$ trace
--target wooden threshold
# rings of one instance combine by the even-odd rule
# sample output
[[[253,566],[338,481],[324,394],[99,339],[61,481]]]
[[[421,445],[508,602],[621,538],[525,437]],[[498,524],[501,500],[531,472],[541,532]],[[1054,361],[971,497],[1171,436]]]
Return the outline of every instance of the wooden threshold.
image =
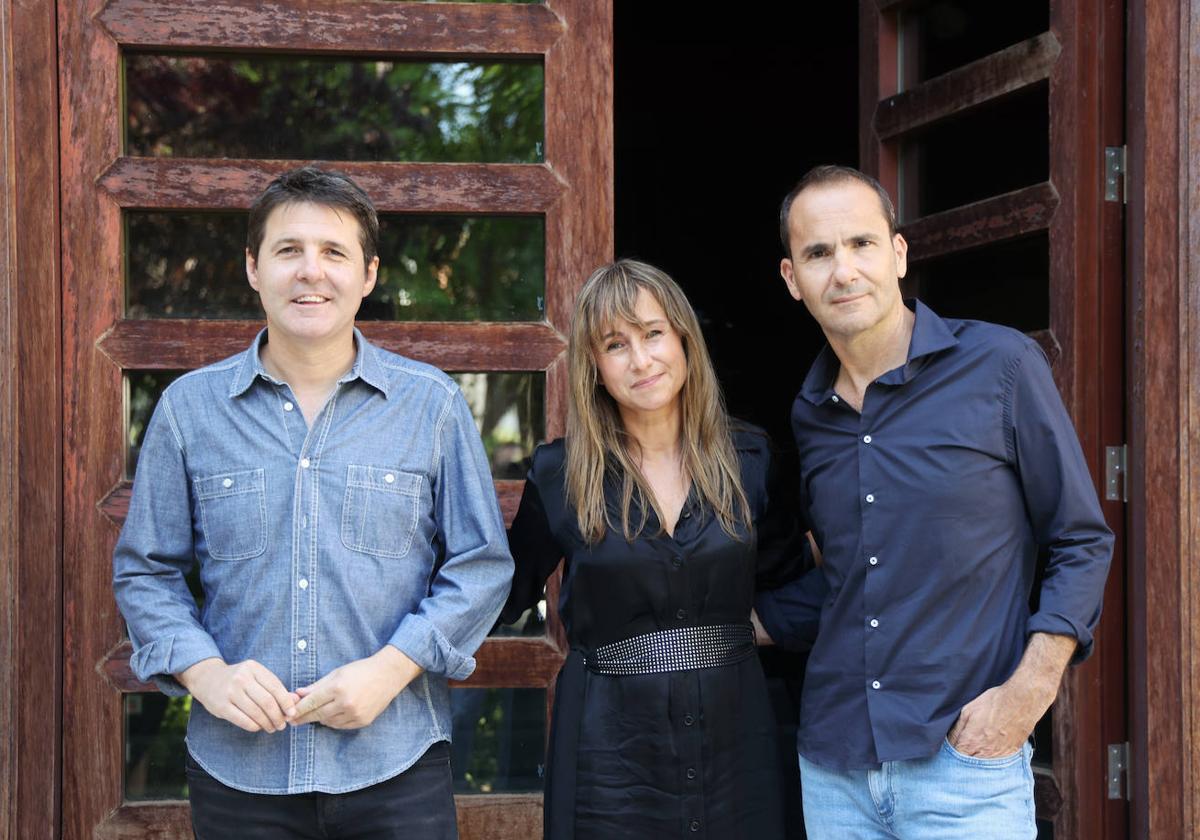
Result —
[[[542,829],[542,795],[538,793],[518,794],[487,794],[459,795],[455,797],[459,835],[462,840],[488,840],[497,836],[530,837],[540,836]],[[192,834],[189,805],[182,801],[126,803],[119,807],[94,829],[93,840],[191,840]]]

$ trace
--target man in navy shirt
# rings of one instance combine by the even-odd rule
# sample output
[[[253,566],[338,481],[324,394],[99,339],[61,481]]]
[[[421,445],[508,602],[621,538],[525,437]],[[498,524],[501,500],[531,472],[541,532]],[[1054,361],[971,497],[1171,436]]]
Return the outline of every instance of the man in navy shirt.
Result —
[[[907,242],[897,233],[891,200],[876,181],[853,169],[825,166],[807,173],[781,207],[782,274],[793,297],[804,303],[828,339],[793,406],[793,426],[801,467],[801,508],[824,560],[812,576],[758,598],[758,614],[767,633],[780,644],[802,643],[819,612],[819,632],[809,661],[802,702],[799,746],[806,825],[810,838],[1015,838],[1036,836],[1029,735],[1055,697],[1065,666],[1090,654],[1112,544],[1080,446],[1039,346],[1020,332],[983,322],[943,319],[919,302],[902,300],[899,281],[906,271]],[[1040,555],[1044,564],[1034,612],[1029,606]]]

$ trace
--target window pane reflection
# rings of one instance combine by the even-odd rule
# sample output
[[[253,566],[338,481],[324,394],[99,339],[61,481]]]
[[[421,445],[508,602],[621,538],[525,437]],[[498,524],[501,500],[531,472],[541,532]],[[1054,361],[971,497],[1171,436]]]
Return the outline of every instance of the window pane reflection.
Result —
[[[527,471],[534,446],[545,436],[544,373],[496,372],[492,373],[451,373],[461,388],[479,429],[492,467],[493,476],[498,479],[523,479]],[[146,427],[163,390],[182,373],[178,371],[130,371],[125,374],[126,392],[126,478],[133,478]]]
[[[387,214],[380,216],[380,268],[377,286],[361,305],[359,320],[434,321],[527,321],[542,319],[545,284],[545,225],[542,216],[426,216]],[[126,318],[262,318],[260,304],[245,275],[245,213],[184,213],[127,211],[126,215],[128,280],[126,286]]]
[[[542,790],[546,725],[546,693],[544,689],[494,688],[480,689],[456,688],[451,691],[453,722],[451,758],[456,794],[473,794],[535,792]]]
[[[478,63],[474,62],[430,63],[334,58],[185,56],[128,53],[125,57],[126,153],[133,156],[373,161],[541,162],[544,131],[544,76],[541,64],[530,62]]]
[[[184,741],[191,704],[191,696],[170,698],[158,693],[137,693],[124,696],[124,721],[125,743],[124,768],[125,799],[131,801],[187,799],[188,793],[185,771],[186,746]]]

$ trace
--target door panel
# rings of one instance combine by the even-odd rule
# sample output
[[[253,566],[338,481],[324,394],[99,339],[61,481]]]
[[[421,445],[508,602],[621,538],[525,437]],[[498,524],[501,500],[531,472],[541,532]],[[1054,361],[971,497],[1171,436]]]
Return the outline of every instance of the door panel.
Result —
[[[1103,501],[1105,447],[1123,444],[1124,338],[1122,204],[1103,200],[1104,147],[1123,144],[1123,3],[1106,0],[1035,0],[1012,4],[977,4],[959,0],[860,0],[860,147],[862,164],[896,196],[902,231],[910,246],[906,293],[920,296],[943,314],[1002,322],[1029,333],[1045,348]],[[1117,540],[1095,655],[1084,665],[1069,670],[1055,706],[1036,732],[1036,795],[1041,832],[1060,838],[1122,838],[1128,833],[1126,801],[1106,798],[1107,744],[1126,741],[1124,505],[1116,500],[1101,502]]]
[[[383,217],[386,275],[364,307],[362,329],[382,346],[453,372],[491,443],[497,493],[507,520],[516,512],[524,460],[537,439],[561,436],[565,419],[565,339],[573,297],[590,270],[612,254],[611,3],[562,0],[536,4],[434,4],[365,0],[357,2],[206,3],[159,0],[59,3],[64,345],[64,485],[63,837],[191,836],[177,772],[187,701],[167,702],[131,675],[123,626],[111,594],[111,552],[124,517],[140,430],[168,378],[242,350],[262,324],[239,268],[245,210],[271,177],[314,158],[349,173],[373,196]],[[459,822],[463,838],[529,837],[540,830],[541,751],[564,641],[555,608],[557,581],[550,581],[544,613],[494,633],[480,649],[476,674],[452,693],[459,718]]]

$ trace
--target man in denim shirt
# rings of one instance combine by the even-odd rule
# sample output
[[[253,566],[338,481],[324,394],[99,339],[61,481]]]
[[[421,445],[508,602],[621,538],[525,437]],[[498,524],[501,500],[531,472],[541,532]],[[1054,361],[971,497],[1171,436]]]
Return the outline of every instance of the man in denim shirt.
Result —
[[[456,831],[447,743],[451,729],[447,680],[471,675],[474,652],[492,625],[509,589],[512,567],[487,460],[470,411],[454,382],[440,371],[371,346],[354,327],[355,313],[377,279],[378,220],[368,196],[346,176],[304,167],[276,178],[250,210],[246,272],[266,311],[267,327],[244,353],[179,378],[164,392],[144,437],[129,514],[114,556],[114,589],[134,646],[133,673],[171,695],[193,694],[188,733],[188,777],[196,837],[455,837]],[[198,562],[205,603],[198,608],[184,579]]]

